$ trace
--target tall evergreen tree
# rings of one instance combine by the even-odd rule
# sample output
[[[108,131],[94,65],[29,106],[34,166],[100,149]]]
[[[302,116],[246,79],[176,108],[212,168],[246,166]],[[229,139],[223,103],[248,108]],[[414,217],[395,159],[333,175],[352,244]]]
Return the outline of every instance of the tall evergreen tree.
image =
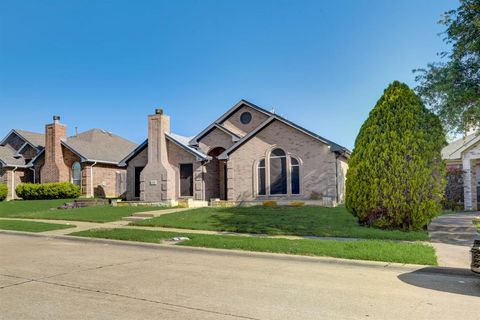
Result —
[[[405,84],[395,81],[386,89],[362,126],[355,142],[355,146],[349,162],[346,186],[346,206],[358,218],[360,223],[387,229],[418,230],[425,226],[439,211],[445,185],[445,165],[441,158],[441,150],[446,144],[444,132],[438,117],[426,108],[418,96]]]

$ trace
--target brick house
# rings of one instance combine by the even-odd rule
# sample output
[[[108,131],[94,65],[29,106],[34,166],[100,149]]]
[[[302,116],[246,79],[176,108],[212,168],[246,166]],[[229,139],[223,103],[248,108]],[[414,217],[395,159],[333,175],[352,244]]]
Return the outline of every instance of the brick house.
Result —
[[[0,143],[0,182],[7,184],[9,191],[7,199],[16,199],[15,188],[19,183],[32,182],[36,183],[59,182],[71,182],[81,187],[81,191],[83,196],[118,197],[124,195],[126,188],[126,168],[119,165],[120,161],[134,149],[136,148],[136,144],[109,132],[99,129],[93,129],[67,138],[66,126],[59,122],[60,118],[56,115],[52,124],[47,124],[45,128],[45,134],[36,133],[20,130],[12,130]]]
[[[165,115],[161,109],[157,109],[155,114],[148,117],[148,138],[121,161],[127,171],[127,184],[126,199],[153,202],[167,202],[182,199],[192,199],[198,201],[226,200],[234,202],[252,202],[270,199],[283,201],[300,200],[322,200],[334,205],[344,201],[346,173],[350,151],[337,144],[301,127],[274,113],[272,113],[243,99],[196,136],[189,138],[170,133],[170,117]]]
[[[465,210],[478,210],[480,201],[480,135],[476,132],[467,134],[465,137],[453,141],[442,150],[442,157],[445,161],[448,168],[457,168],[463,170],[464,200],[464,206]]]

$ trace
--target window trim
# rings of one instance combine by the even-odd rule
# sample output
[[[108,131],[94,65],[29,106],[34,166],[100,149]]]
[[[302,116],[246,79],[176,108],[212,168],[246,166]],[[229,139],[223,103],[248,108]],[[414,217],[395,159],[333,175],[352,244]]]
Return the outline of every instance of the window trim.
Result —
[[[78,161],[74,161],[71,166],[70,169],[71,179],[70,179],[72,184],[73,184],[80,187],[82,186],[82,170],[81,163]],[[79,166],[79,170],[80,178],[78,179],[74,179],[74,167],[77,163]],[[75,181],[78,181],[79,183],[80,184],[76,184]]]
[[[195,194],[195,190],[194,183],[195,185],[195,180],[194,175],[195,177],[195,171],[194,164],[191,162],[187,162],[185,163],[179,163],[178,166],[178,182],[179,180],[178,189],[178,198],[185,199],[194,198]],[[191,195],[182,195],[181,180],[181,166],[183,165],[191,165],[192,167],[192,180],[191,191],[192,189]]]
[[[297,197],[303,195],[304,191],[303,184],[303,162],[301,158],[288,152],[286,149],[276,145],[274,145],[265,153],[265,157],[260,158],[254,162],[253,169],[253,191],[254,197],[261,198],[290,197]],[[272,156],[272,158],[279,158],[286,157],[287,189],[287,194],[271,194],[270,181],[270,157],[273,150],[280,149],[285,153],[285,156]],[[292,191],[292,170],[291,159],[295,159],[299,164],[293,166],[298,166],[299,178],[299,193],[293,194]],[[259,165],[262,160],[265,160],[265,194],[259,194],[259,180],[260,179],[259,172]]]

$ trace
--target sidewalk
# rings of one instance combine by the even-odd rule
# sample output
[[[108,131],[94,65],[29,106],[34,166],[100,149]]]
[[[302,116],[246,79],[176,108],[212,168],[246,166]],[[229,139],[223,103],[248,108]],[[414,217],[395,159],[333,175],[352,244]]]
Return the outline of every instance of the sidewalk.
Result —
[[[444,215],[436,218],[429,224],[428,229],[431,239],[432,245],[436,249],[438,258],[439,266],[470,268],[470,249],[473,244],[474,240],[480,238],[476,228],[472,222],[473,218],[480,216],[480,212],[464,212],[459,213]]]

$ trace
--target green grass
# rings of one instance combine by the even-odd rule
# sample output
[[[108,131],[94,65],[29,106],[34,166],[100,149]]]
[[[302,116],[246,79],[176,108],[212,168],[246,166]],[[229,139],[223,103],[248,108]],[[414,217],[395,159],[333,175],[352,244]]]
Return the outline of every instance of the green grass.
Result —
[[[5,230],[25,231],[30,232],[41,232],[53,230],[64,229],[75,227],[75,225],[57,224],[52,223],[36,222],[32,221],[12,220],[8,220],[0,219],[0,229]]]
[[[474,220],[473,221],[474,225],[477,227],[477,231],[480,232],[480,219],[476,219]]]
[[[100,206],[60,210],[55,209],[66,202],[70,202],[73,200],[33,200],[31,201],[20,201],[0,202],[0,217],[39,219],[68,220],[77,221],[100,222],[107,222],[119,220],[125,216],[129,216],[137,212],[159,210],[164,209],[160,207],[140,207],[124,206],[120,207],[104,206]]]
[[[130,224],[136,226],[152,226],[204,230],[276,235],[287,235],[339,237],[370,239],[410,240],[429,240],[428,233],[423,231],[413,232],[389,231],[359,226],[356,219],[343,207],[330,208],[307,206],[305,207],[278,207],[274,208],[256,207],[224,208],[202,208],[168,214]]]
[[[412,264],[437,265],[435,250],[430,246],[425,244],[375,240],[343,241],[306,239],[294,240],[275,238],[249,237],[222,235],[213,235],[155,231],[136,229],[95,229],[71,233],[75,236],[112,239],[156,243],[177,236],[184,236],[191,239],[179,243],[178,245],[185,246],[227,249],[235,249],[251,251],[294,254],[295,255],[322,256],[350,259],[406,263]]]

